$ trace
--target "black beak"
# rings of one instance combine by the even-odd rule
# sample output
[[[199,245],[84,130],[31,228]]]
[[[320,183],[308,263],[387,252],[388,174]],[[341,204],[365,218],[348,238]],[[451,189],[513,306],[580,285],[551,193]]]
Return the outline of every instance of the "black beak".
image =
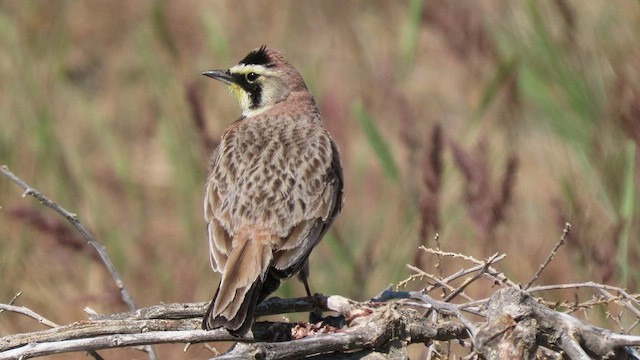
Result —
[[[233,79],[229,70],[210,70],[202,73],[202,75],[204,75],[215,79],[225,83],[227,84],[231,84],[233,83]]]

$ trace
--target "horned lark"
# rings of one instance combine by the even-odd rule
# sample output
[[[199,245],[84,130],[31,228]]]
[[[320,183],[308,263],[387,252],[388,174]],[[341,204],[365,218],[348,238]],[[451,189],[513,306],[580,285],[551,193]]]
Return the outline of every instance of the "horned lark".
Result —
[[[252,326],[255,306],[277,289],[283,280],[302,270],[306,265],[310,253],[322,238],[342,208],[343,194],[343,177],[337,146],[322,125],[321,115],[299,72],[285,58],[282,51],[263,47],[252,51],[236,65],[226,70],[207,71],[202,74],[227,84],[240,103],[243,114],[224,131],[220,144],[213,153],[205,188],[204,213],[207,224],[212,269],[222,274],[216,293],[204,317],[202,326],[205,330],[223,327],[238,335],[246,335]],[[301,276],[307,291],[306,276]]]

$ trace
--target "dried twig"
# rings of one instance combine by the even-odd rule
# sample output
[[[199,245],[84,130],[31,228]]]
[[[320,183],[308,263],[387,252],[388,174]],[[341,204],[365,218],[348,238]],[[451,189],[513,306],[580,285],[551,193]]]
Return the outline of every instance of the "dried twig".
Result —
[[[560,239],[556,244],[551,252],[545,261],[536,272],[529,281],[523,288],[526,290],[537,280],[542,272],[551,262],[558,250],[565,242],[571,230],[571,223],[566,223],[564,228],[563,233]]]
[[[495,262],[495,260],[499,257],[498,253],[493,254],[488,260],[486,260],[484,265],[477,274],[465,280],[462,285],[457,288],[456,290],[445,297],[444,301],[449,301],[456,297],[459,293],[463,292],[466,287],[484,275],[489,269],[491,264]]]
[[[436,262],[435,267],[438,272],[439,276],[442,277],[442,258],[440,255],[436,255]],[[437,232],[434,236],[434,240],[436,247],[436,249],[440,250],[441,249],[440,236]]]
[[[17,298],[21,296],[22,292],[17,292],[7,304],[8,305],[13,305],[17,299]],[[1,315],[3,311],[5,310],[0,308],[0,313]]]
[[[477,327],[461,313],[458,305],[434,299],[427,295],[419,292],[411,292],[411,298],[418,299],[428,304],[430,308],[442,314],[450,316],[454,316],[460,320],[463,325],[468,329],[469,335],[473,338],[477,331]]]
[[[633,336],[616,334],[609,330],[586,324],[567,314],[555,311],[542,305],[534,298],[524,291],[511,287],[498,290],[492,297],[488,305],[487,321],[477,334],[476,350],[491,359],[500,359],[505,358],[506,354],[528,354],[528,357],[520,356],[515,358],[531,358],[535,353],[535,349],[538,344],[557,351],[563,351],[572,359],[592,359],[587,353],[597,358],[616,358],[627,351],[626,346],[635,346],[640,345],[640,336]],[[518,330],[519,325],[523,326]]]
[[[429,253],[439,256],[444,256],[458,258],[477,264],[476,266],[471,268],[462,270],[441,280],[446,283],[447,283],[453,280],[479,270],[485,266],[484,262],[473,257],[462,254],[443,251],[439,249],[433,249],[424,247],[420,247],[420,249]],[[509,279],[503,274],[492,267],[490,265],[484,274],[497,283],[504,283],[509,286],[518,287],[518,285]],[[502,261],[506,256],[506,254],[501,254],[493,259],[492,264]]]
[[[426,294],[434,289],[440,287],[446,289],[452,292],[456,291],[456,288],[450,285],[446,282],[433,275],[426,272],[418,268],[408,264],[407,267],[417,273],[412,275],[407,279],[402,281],[399,285],[399,287],[416,278],[426,278],[435,283],[425,290]],[[467,294],[462,293],[461,295],[468,301],[473,301]]]
[[[107,268],[120,292],[121,296],[123,300],[131,310],[135,310],[136,306],[132,297],[124,285],[122,278],[110,259],[106,251],[105,247],[98,243],[94,236],[81,224],[76,215],[70,212],[51,200],[21,179],[11,172],[6,165],[0,166],[0,173],[22,188],[24,190],[23,197],[32,196],[48,207],[54,210],[68,220],[71,224],[87,241],[96,251]],[[146,349],[151,360],[155,360],[157,356],[151,347]]]
[[[456,258],[460,258],[467,261],[480,265],[486,264],[482,261],[474,258],[474,257],[466,255],[459,253],[449,252],[438,249],[426,248],[428,247],[421,246],[419,249],[432,254],[436,255]]]
[[[492,279],[502,283],[504,279],[496,280],[501,274],[490,266],[495,264],[505,258],[505,254],[495,254],[484,263],[468,256],[474,263],[479,262],[479,265],[467,269],[463,269],[445,278],[440,278],[411,265],[406,266],[417,274],[410,275],[407,279],[402,281],[398,284],[398,288],[406,287],[410,282],[420,278],[427,278],[434,283],[425,289],[425,293],[429,293],[435,289],[442,287],[456,294],[452,296],[462,295],[467,300],[475,304],[474,306],[487,300],[474,301],[467,295],[462,292],[457,291],[455,287],[448,284],[468,274],[480,271],[477,277],[467,279],[461,287],[464,288],[481,276],[488,276]],[[449,253],[436,249],[420,248],[431,253],[435,253],[439,256],[450,256],[457,257],[462,256],[467,257],[461,254]],[[512,281],[510,286],[517,286]],[[445,295],[448,299],[452,298]]]
[[[4,310],[12,312],[21,314],[32,318],[42,324],[52,328],[56,327],[58,325],[42,316],[38,314],[34,311],[28,308],[22,306],[18,306],[6,304],[0,304],[0,310]]]
[[[614,291],[618,293],[626,300],[636,306],[640,308],[640,300],[638,299],[640,295],[634,295],[630,294],[625,290],[621,288],[615,286],[603,284],[592,282],[584,282],[582,283],[576,283],[560,284],[546,285],[538,286],[527,289],[528,293],[543,291],[553,290],[568,289],[591,288],[602,290]],[[640,318],[640,311],[635,314]]]
[[[10,171],[5,165],[0,166],[0,172],[6,177],[25,190],[22,197],[32,196],[38,200],[44,205],[54,210],[68,220],[97,252],[107,268],[120,292],[123,300],[131,310],[137,309],[132,297],[126,288],[119,273],[108,256],[105,249],[95,238],[79,221],[76,214],[70,212],[48,198],[25,182]]]
[[[186,342],[194,343],[208,341],[222,340],[216,332],[201,330],[190,330],[188,331],[180,330],[178,331],[140,332],[132,334],[118,334],[75,339],[68,338],[58,341],[35,343],[14,349],[0,352],[0,360],[5,360],[22,358],[26,358],[71,352],[86,351],[90,349],[101,349],[123,347],[139,345],[167,343]],[[233,340],[228,338],[225,340]]]
[[[640,309],[637,307],[640,305],[637,296],[632,296],[627,293],[622,289],[617,289],[614,291],[618,292],[620,298],[627,300],[623,302],[625,307],[633,313],[640,320]],[[610,301],[616,300],[619,298],[614,296],[607,291],[606,291],[604,287],[597,289]]]

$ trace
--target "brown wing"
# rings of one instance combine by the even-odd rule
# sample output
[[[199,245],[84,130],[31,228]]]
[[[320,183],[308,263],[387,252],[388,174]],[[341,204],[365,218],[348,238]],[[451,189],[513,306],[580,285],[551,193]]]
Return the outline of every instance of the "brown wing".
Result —
[[[322,238],[342,209],[343,199],[343,177],[338,148],[323,130],[324,136],[328,139],[330,152],[328,164],[312,170],[315,174],[306,180],[312,184],[305,195],[307,199],[315,199],[316,204],[310,204],[310,208],[293,228],[286,240],[274,256],[274,261],[272,275],[280,278],[291,276],[298,272],[308,258],[310,253]],[[321,183],[321,191],[313,193],[315,183]],[[311,166],[318,166],[316,162],[312,161]],[[319,146],[321,152],[323,147]]]
[[[226,263],[226,261],[231,251],[232,239],[222,225],[215,217],[215,209],[220,208],[220,192],[224,189],[220,189],[218,182],[213,176],[213,168],[218,156],[220,153],[220,147],[225,145],[221,143],[214,151],[211,158],[211,163],[208,176],[205,187],[204,206],[204,213],[207,224],[207,229],[210,246],[210,259],[213,270],[217,272],[222,272]]]

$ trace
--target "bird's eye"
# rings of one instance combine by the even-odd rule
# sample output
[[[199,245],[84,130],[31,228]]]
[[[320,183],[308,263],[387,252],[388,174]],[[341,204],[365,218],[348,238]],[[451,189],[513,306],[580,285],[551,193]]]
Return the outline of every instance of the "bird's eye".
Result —
[[[246,80],[250,83],[254,83],[259,76],[259,75],[253,72],[250,72],[245,75]]]

